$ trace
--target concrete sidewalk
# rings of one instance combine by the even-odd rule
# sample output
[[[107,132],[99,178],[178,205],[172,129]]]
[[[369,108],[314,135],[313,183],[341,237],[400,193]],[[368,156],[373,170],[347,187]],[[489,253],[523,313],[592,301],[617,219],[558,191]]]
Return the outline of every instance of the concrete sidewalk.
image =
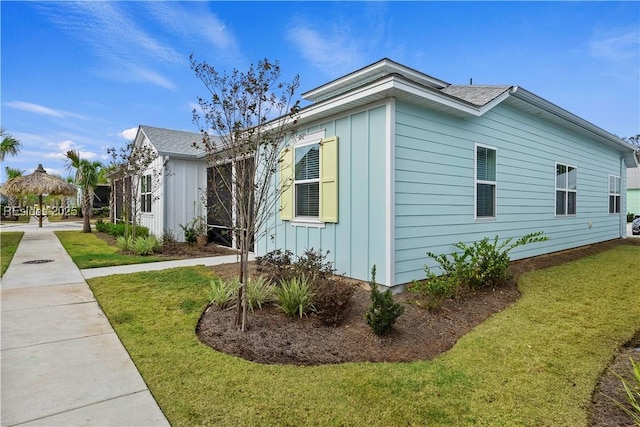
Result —
[[[223,256],[196,258],[138,264],[108,267],[81,269],[82,276],[86,279],[117,274],[124,274],[148,271],[155,271],[179,267],[186,267],[199,265],[212,266],[223,264],[239,262],[239,255],[227,255]],[[249,260],[251,261],[255,259],[254,255],[249,253]]]
[[[69,426],[82,425],[121,426],[144,426],[169,425],[123,346],[96,301],[84,278],[49,227],[41,229],[24,227],[25,234],[11,263],[0,283],[1,309],[1,413],[0,422],[2,426],[25,425]],[[50,261],[39,263],[25,263],[31,261]],[[10,227],[16,231],[22,227]]]

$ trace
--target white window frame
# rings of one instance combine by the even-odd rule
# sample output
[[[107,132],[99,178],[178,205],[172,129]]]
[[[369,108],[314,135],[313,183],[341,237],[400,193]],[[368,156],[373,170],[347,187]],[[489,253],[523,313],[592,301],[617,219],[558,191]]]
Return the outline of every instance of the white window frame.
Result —
[[[608,196],[607,201],[609,214],[616,215],[620,214],[621,206],[621,180],[620,176],[612,175],[610,174],[608,178]],[[611,191],[611,180],[613,177],[617,182],[617,191]],[[610,198],[612,197],[617,198],[617,202],[616,204],[614,198],[614,209],[613,213],[611,209]],[[617,207],[618,211],[616,213],[615,209]],[[613,186],[616,187],[616,185]]]
[[[321,162],[322,160],[319,154],[319,175],[317,179],[301,180],[295,180],[295,150],[309,145],[320,144],[325,135],[326,130],[322,130],[306,134],[300,140],[293,144],[293,178],[292,186],[293,196],[293,218],[291,222],[292,226],[301,226],[324,227],[324,223],[320,219],[321,205],[322,201],[319,194],[319,199],[318,216],[297,216],[296,184],[300,184],[317,182],[320,188],[320,180]]]
[[[152,198],[151,194],[152,194],[151,188],[152,174],[146,174],[141,177],[140,183],[140,213],[152,213]],[[148,201],[143,202],[143,198],[148,198]],[[145,187],[145,181],[146,181],[146,191],[142,191]]]
[[[577,186],[578,176],[577,167],[566,163],[555,162],[553,174],[554,178],[554,205],[553,209],[556,217],[575,217],[577,214],[577,196],[578,184]],[[567,169],[566,176],[565,187],[558,187],[557,172],[559,165],[563,166]],[[565,198],[564,209],[565,213],[557,214],[557,195],[559,191],[565,192]],[[569,189],[568,186],[569,172],[569,168],[573,168],[575,170],[576,178],[576,185],[575,189]],[[575,213],[568,213],[569,201],[569,193],[575,193]]]
[[[498,184],[497,175],[497,148],[486,144],[476,143],[474,149],[474,220],[478,221],[489,221],[497,219],[497,182]],[[480,180],[477,179],[478,175],[478,148],[483,148],[495,151],[495,161],[496,177],[494,181]],[[493,216],[478,216],[478,184],[493,185],[494,189],[493,206]]]

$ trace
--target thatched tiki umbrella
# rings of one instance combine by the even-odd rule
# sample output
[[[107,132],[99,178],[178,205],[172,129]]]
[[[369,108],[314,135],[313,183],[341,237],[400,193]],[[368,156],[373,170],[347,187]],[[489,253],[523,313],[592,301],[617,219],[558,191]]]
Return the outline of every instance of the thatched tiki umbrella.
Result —
[[[42,165],[40,163],[38,167],[32,174],[15,178],[6,183],[2,189],[3,193],[17,195],[38,195],[40,210],[38,217],[39,223],[39,227],[42,227],[43,216],[44,216],[42,207],[43,203],[43,194],[71,196],[76,194],[76,188],[72,185],[59,178],[47,174]]]

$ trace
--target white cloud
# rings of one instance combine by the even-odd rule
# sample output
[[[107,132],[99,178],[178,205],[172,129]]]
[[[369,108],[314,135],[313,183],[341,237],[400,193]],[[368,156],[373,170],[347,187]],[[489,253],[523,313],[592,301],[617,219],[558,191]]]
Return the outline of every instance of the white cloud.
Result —
[[[324,74],[334,77],[354,70],[362,66],[365,61],[363,55],[364,50],[359,41],[350,34],[342,30],[329,31],[325,28],[321,31],[304,24],[292,27],[285,35],[298,49],[304,58]]]
[[[45,154],[45,157],[48,158],[61,160],[65,160],[67,151],[74,150],[78,152],[81,159],[85,159],[90,160],[96,157],[97,155],[96,153],[89,151],[83,151],[81,146],[80,146],[71,140],[66,140],[52,145],[54,145],[56,149],[55,151]]]
[[[32,103],[20,101],[13,101],[5,103],[5,105],[11,108],[36,114],[59,118],[70,118],[87,119],[87,117],[74,113],[62,110],[59,110]]]
[[[54,23],[67,32],[75,39],[89,47],[93,53],[105,62],[95,69],[103,70],[99,74],[105,77],[114,77],[118,80],[147,82],[168,89],[174,89],[175,85],[150,68],[171,65],[184,66],[187,62],[185,56],[160,39],[153,36],[144,29],[146,15],[134,12],[141,6],[134,2],[54,2],[50,3],[38,3],[37,7],[47,15]],[[122,72],[129,69],[132,73]],[[138,22],[134,19],[138,16]]]
[[[139,127],[133,127],[131,128],[125,129],[122,131],[118,133],[118,136],[128,141],[129,141],[133,140],[136,136],[138,128]]]
[[[640,55],[640,32],[636,29],[610,29],[604,33],[600,33],[595,35],[590,42],[589,47],[591,55],[597,58],[618,63],[632,60],[637,63]]]

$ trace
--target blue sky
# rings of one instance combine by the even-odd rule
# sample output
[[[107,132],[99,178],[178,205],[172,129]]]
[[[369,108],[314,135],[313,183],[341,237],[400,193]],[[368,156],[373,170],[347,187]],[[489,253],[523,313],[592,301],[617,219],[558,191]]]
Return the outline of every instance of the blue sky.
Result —
[[[41,162],[50,172],[65,175],[63,156],[68,149],[78,149],[83,157],[106,162],[106,147],[122,146],[135,135],[135,129],[140,124],[197,132],[191,113],[198,97],[207,93],[189,68],[188,57],[193,53],[198,60],[206,60],[221,70],[246,70],[249,64],[265,57],[280,61],[287,81],[299,73],[301,93],[386,57],[451,83],[498,84],[517,84],[619,136],[640,134],[640,2],[259,2],[1,2],[1,127],[24,143],[21,153],[2,164],[30,172]]]

